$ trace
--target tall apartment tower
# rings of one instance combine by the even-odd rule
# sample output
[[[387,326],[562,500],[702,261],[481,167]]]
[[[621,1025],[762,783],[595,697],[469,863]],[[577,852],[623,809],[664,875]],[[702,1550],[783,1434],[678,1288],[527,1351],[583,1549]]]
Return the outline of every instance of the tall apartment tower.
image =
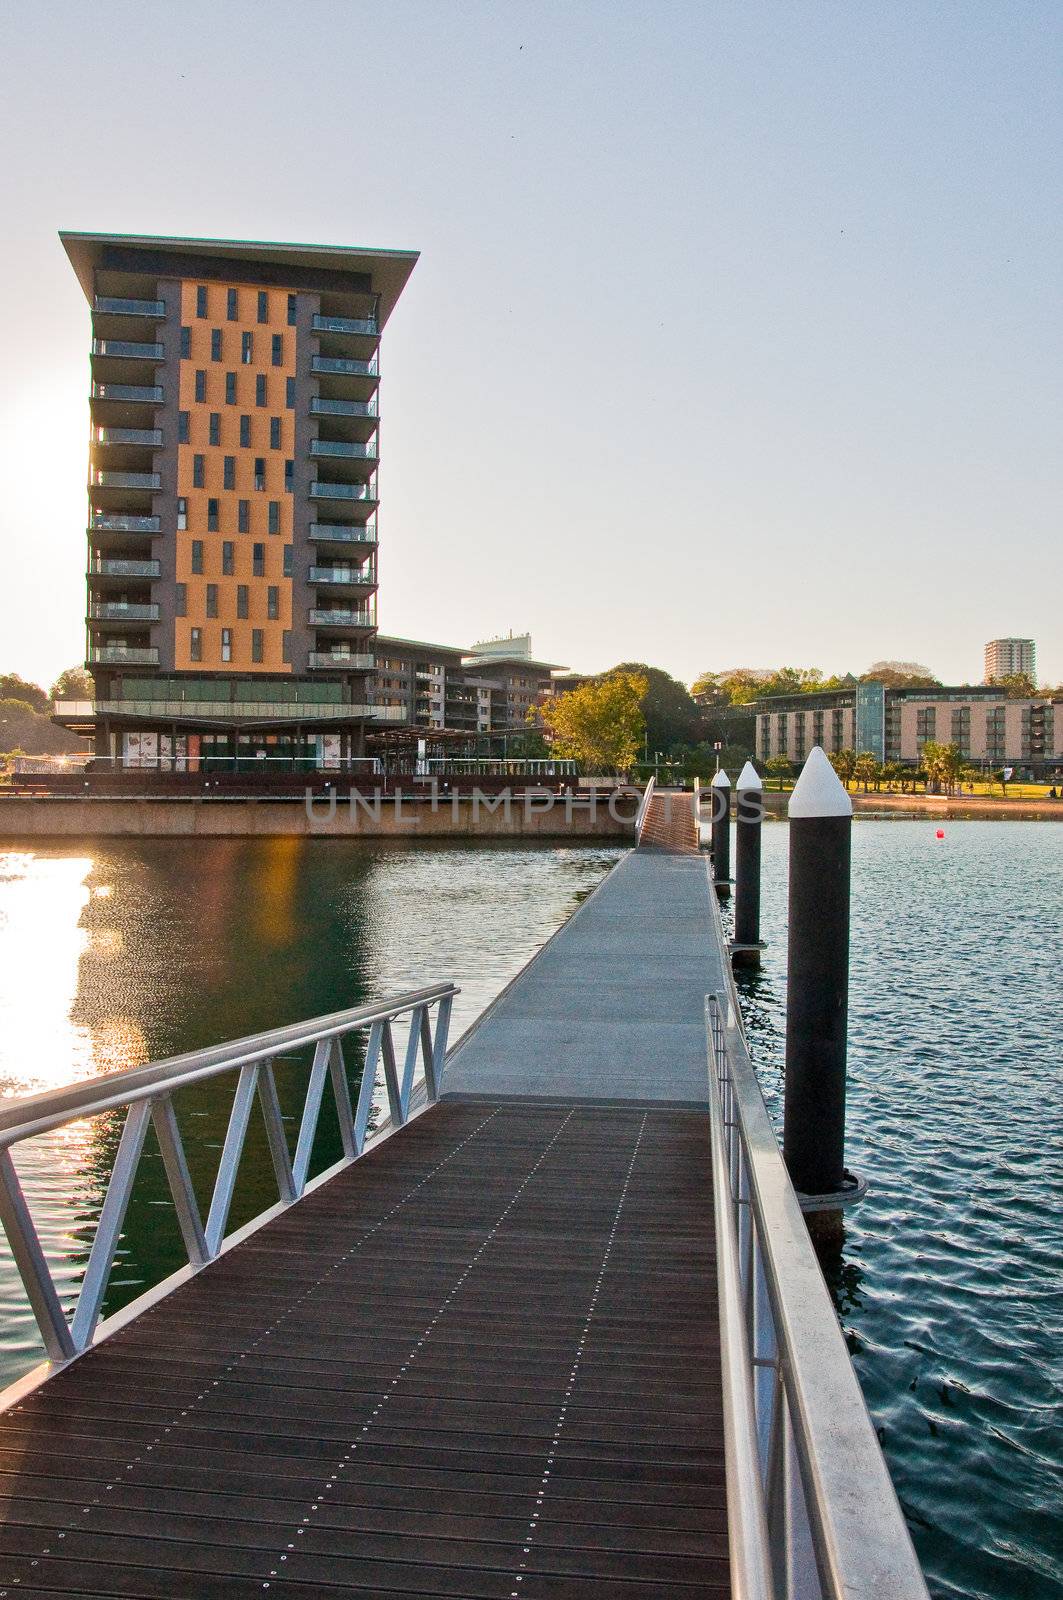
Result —
[[[1036,684],[1036,652],[1034,639],[1002,638],[988,642],[985,647],[984,658],[984,681],[988,683],[995,679],[1013,674],[1025,674]]]
[[[376,627],[379,336],[417,260],[417,253],[209,240],[67,233],[60,237],[92,309],[86,659],[95,681],[94,702],[57,708],[65,725],[95,736],[96,753],[121,765],[193,771],[254,762],[330,766],[364,750],[366,727],[381,715],[368,688]]]

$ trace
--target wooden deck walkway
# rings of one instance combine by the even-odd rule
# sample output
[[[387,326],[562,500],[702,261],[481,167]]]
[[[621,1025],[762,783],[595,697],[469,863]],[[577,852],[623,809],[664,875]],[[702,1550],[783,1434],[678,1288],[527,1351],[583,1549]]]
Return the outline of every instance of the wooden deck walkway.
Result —
[[[300,1600],[336,1593],[500,1597],[510,1600],[681,1600],[728,1590],[717,1316],[707,1119],[700,1109],[465,1099],[441,1102],[0,1416],[0,1597],[80,1595],[216,1600],[276,1593]]]

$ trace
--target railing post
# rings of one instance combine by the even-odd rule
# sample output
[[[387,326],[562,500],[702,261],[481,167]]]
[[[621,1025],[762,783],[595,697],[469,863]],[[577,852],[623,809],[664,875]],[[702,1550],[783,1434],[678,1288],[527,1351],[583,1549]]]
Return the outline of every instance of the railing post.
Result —
[[[816,1218],[812,1232],[824,1239],[840,1234],[842,1204],[856,1196],[858,1184],[844,1169],[844,1148],[850,917],[851,799],[821,748],[816,745],[809,754],[789,804],[789,912],[784,1134],[784,1157],[803,1207]]]
[[[752,967],[760,965],[761,830],[763,817],[763,789],[761,780],[751,761],[747,761],[737,781],[735,938],[732,947],[734,965]]]
[[[732,794],[730,781],[726,771],[721,769],[712,778],[711,839],[714,885],[720,899],[729,898],[731,893],[730,866],[730,826],[732,810]]]

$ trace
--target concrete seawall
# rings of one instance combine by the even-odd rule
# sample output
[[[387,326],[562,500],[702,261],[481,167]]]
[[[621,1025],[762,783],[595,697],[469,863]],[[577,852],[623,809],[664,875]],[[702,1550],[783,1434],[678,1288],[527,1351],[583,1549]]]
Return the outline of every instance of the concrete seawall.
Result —
[[[442,797],[434,805],[428,798],[390,797],[354,804],[341,794],[332,810],[321,798],[314,801],[312,815],[303,800],[227,799],[105,799],[17,797],[0,798],[0,841],[64,837],[258,837],[267,836],[584,839],[631,840],[635,802],[627,795],[610,807],[606,797],[530,794]]]

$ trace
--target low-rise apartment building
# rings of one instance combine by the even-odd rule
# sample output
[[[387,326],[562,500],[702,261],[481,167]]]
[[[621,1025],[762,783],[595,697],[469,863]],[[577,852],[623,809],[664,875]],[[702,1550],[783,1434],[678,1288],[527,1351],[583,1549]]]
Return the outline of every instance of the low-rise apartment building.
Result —
[[[524,732],[529,710],[545,696],[553,693],[554,664],[532,658],[530,636],[488,641],[466,648],[377,634],[374,701],[388,719],[432,731],[466,733],[470,738]]]
[[[772,697],[756,702],[756,752],[762,762],[781,755],[800,767],[813,745],[820,744],[829,754],[845,748],[870,752],[879,760],[917,767],[927,741],[957,745],[970,764],[987,770],[1009,765],[1037,776],[1056,776],[1063,767],[1063,702],[1040,698],[1008,699],[992,686],[957,686],[892,688],[871,681],[829,692]]]

